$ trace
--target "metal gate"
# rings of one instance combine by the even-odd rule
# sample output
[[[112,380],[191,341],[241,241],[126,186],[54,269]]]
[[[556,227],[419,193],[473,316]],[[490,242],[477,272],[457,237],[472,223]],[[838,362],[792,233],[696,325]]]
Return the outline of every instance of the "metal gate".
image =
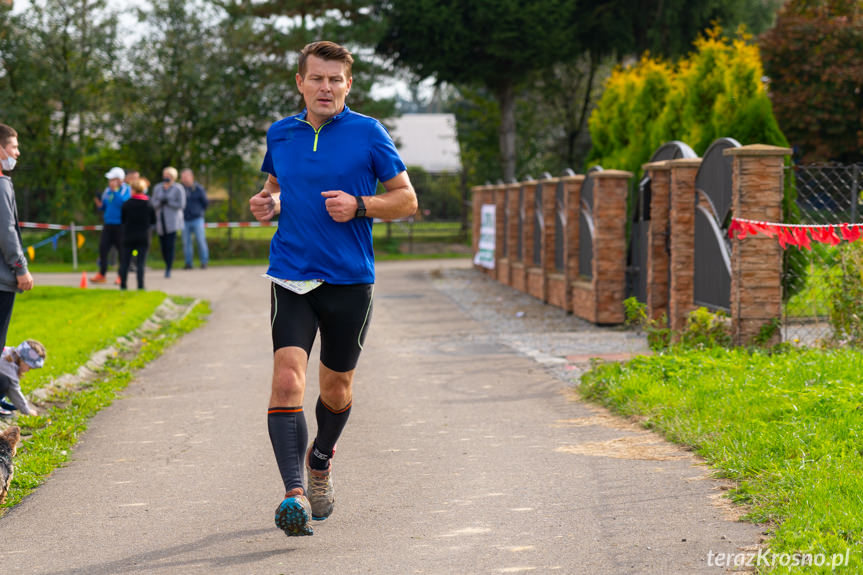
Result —
[[[543,182],[541,181],[536,184],[534,199],[534,214],[533,237],[533,267],[542,267],[543,240],[545,233],[545,224],[543,212]],[[551,175],[546,172],[541,177],[541,179],[550,179]]]
[[[731,138],[721,138],[714,141],[706,151],[696,177],[695,188],[694,259],[694,304],[713,310],[730,311],[730,291],[731,279],[730,246],[727,231],[731,215],[732,199],[732,157],[722,155],[725,149],[740,147],[740,143]]]
[[[633,206],[627,256],[626,297],[635,297],[644,304],[647,300],[647,271],[648,233],[651,217],[650,209],[652,196],[651,179],[646,175],[639,182]],[[649,162],[656,162],[684,158],[697,158],[695,152],[685,143],[678,141],[670,141],[657,148]],[[670,246],[666,240],[666,251]]]
[[[594,184],[593,174],[604,169],[600,166],[594,166],[588,172],[581,191],[581,203],[579,213],[579,242],[578,273],[581,278],[587,280],[592,279],[593,246],[595,231],[593,212],[594,198],[593,194]]]
[[[559,179],[556,187],[555,218],[555,230],[554,267],[557,272],[563,272],[565,268],[565,243],[566,239],[565,234],[567,220],[566,215],[566,200],[565,195],[566,185],[564,179],[566,177],[575,175],[571,169],[567,168]]]

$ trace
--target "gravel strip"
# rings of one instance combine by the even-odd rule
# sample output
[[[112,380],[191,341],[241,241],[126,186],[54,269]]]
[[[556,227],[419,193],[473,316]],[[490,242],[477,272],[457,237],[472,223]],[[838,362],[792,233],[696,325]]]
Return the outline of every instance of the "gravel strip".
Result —
[[[582,372],[577,366],[573,367],[567,357],[580,356],[593,356],[616,354],[643,354],[649,351],[646,336],[618,327],[600,327],[567,313],[561,309],[543,302],[527,294],[497,282],[475,269],[444,268],[433,272],[435,287],[450,298],[475,320],[483,324],[498,341],[554,369],[554,373],[572,382]]]

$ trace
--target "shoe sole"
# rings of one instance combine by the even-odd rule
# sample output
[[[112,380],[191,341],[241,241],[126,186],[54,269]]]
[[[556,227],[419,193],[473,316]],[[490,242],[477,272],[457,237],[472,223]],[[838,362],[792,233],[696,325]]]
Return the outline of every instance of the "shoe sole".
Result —
[[[284,499],[275,511],[275,523],[278,528],[284,531],[287,536],[309,536],[314,534],[313,530],[309,523],[311,513],[294,497]]]

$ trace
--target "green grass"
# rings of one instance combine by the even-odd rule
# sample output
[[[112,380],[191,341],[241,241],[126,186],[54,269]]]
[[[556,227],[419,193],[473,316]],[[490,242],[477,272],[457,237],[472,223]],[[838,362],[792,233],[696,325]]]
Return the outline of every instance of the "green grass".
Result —
[[[805,286],[801,291],[790,298],[785,306],[785,312],[787,316],[795,318],[820,317],[825,317],[829,315],[832,302],[832,289],[829,282],[831,278],[836,278],[842,273],[838,267],[827,267],[823,265],[810,264],[808,267]]]
[[[52,399],[55,406],[37,416],[19,416],[16,422],[28,438],[19,448],[16,460],[16,471],[6,503],[0,506],[0,515],[8,508],[19,502],[44,481],[51,472],[67,460],[69,452],[82,432],[86,430],[89,419],[113,401],[132,379],[136,371],[155,358],[181,336],[201,325],[209,312],[209,305],[203,302],[198,304],[185,317],[174,323],[167,322],[161,326],[157,333],[153,334],[133,353],[120,354],[107,362],[96,380],[82,390]],[[141,298],[141,310],[150,304],[143,303],[154,299],[146,294],[134,294],[133,299]],[[75,338],[69,338],[68,348],[76,348]],[[74,355],[75,351],[68,352],[57,350],[58,354]],[[107,339],[109,329],[101,330]],[[49,358],[53,360],[52,352],[49,346]]]
[[[748,520],[767,523],[771,532],[770,547],[774,553],[844,553],[850,548],[850,565],[836,570],[852,574],[863,571],[860,546],[863,541],[863,381],[863,353],[852,350],[793,350],[772,354],[756,351],[715,349],[703,351],[675,351],[664,355],[637,358],[626,364],[605,364],[582,376],[580,391],[586,398],[606,405],[621,414],[638,417],[671,440],[690,446],[723,476],[735,480],[739,486],[730,494],[735,501],[749,506]],[[777,567],[762,572],[789,573],[829,573],[829,567]]]
[[[164,293],[111,290],[83,290],[76,288],[43,286],[17,296],[6,344],[15,345],[28,338],[36,339],[46,346],[48,358],[43,369],[29,371],[21,380],[22,388],[26,393],[65,373],[73,372],[88,360],[93,353],[110,345],[120,336],[128,333],[140,326],[166,297]]]

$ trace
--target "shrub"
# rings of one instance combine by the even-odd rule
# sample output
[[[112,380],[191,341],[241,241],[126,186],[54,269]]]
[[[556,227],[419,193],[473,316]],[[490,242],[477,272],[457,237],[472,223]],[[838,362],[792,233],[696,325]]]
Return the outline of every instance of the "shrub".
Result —
[[[718,137],[732,137],[744,144],[756,143],[783,146],[789,146],[777,123],[762,79],[764,75],[758,48],[751,43],[751,37],[740,31],[733,40],[722,37],[720,27],[714,27],[695,42],[694,52],[675,65],[644,55],[636,65],[615,70],[608,81],[603,95],[588,122],[594,144],[588,163],[629,170],[636,174],[658,146],[667,141],[678,140],[687,142],[699,156]]]

